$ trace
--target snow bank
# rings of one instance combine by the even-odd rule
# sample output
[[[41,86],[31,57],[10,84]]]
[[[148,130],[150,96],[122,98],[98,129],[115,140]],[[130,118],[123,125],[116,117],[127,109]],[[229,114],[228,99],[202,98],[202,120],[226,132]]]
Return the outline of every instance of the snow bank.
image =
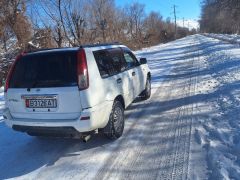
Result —
[[[206,157],[209,173],[209,179],[240,179],[240,99],[240,49],[238,46],[222,42],[225,41],[229,41],[240,42],[240,37],[235,35],[227,35],[209,34],[207,35],[216,39],[208,38],[198,38],[201,42],[200,57],[202,63],[199,74],[198,83],[198,93],[203,95],[205,98],[204,102],[198,104],[198,111],[197,115],[199,124],[196,128],[194,136],[196,140],[206,152]]]
[[[226,41],[233,44],[240,44],[240,35],[234,34],[218,34],[208,33],[204,33],[203,35],[217,39],[221,40]]]

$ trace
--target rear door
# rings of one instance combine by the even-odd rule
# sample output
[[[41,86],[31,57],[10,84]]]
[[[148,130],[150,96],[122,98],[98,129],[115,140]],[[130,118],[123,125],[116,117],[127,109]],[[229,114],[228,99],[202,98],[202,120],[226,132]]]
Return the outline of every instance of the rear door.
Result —
[[[103,80],[104,84],[102,85],[105,90],[106,93],[107,91],[106,97],[115,98],[116,95],[122,94],[124,98],[125,102],[126,106],[127,105],[132,102],[133,96],[134,96],[133,85],[128,72],[126,69],[126,63],[123,56],[122,52],[120,48],[113,48],[111,49],[107,49],[95,51],[94,54],[100,74]]]
[[[11,113],[14,118],[46,119],[73,119],[78,118],[81,112],[81,108],[79,92],[77,82],[77,51],[57,51],[55,52],[41,52],[29,54],[22,57],[17,61],[9,84],[9,88],[7,92],[7,103]]]
[[[109,49],[108,51],[111,57],[115,71],[117,72],[117,75],[115,76],[115,80],[120,91],[123,96],[124,96],[125,104],[128,105],[133,101],[134,97],[134,93],[133,84],[130,74],[129,74],[126,62],[123,56],[122,49],[120,48],[116,48],[112,49]]]

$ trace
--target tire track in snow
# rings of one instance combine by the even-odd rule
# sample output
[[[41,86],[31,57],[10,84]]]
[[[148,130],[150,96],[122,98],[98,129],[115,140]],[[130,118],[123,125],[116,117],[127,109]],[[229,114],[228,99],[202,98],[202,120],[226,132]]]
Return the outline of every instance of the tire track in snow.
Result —
[[[191,117],[193,113],[193,103],[189,103],[189,105],[187,105],[183,106],[180,118],[178,121],[180,129],[179,127],[177,130],[177,134],[176,139],[177,143],[176,152],[174,162],[174,166],[171,179],[187,179],[188,175],[189,158],[190,152],[190,147],[192,132],[192,117]],[[186,87],[185,85],[182,92],[185,92],[185,97],[190,97],[195,94],[195,90],[196,82],[195,77],[193,80],[193,76],[191,73],[186,83]],[[189,62],[189,69],[193,69],[189,72],[191,72],[196,69],[192,68],[195,67],[195,56],[193,56]],[[188,116],[188,118],[184,119],[183,118],[184,116]],[[192,45],[196,44],[196,42],[194,42],[190,45]],[[176,164],[180,164],[180,166],[176,166]],[[193,48],[197,51],[198,49]]]

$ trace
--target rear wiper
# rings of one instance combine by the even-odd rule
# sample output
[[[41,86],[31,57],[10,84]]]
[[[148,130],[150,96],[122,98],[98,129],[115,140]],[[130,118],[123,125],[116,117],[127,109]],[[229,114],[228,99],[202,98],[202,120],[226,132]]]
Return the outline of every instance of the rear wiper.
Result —
[[[31,84],[31,86],[27,88],[27,91],[30,91],[32,89],[30,88],[35,88],[36,86],[39,82],[40,81],[36,80]]]

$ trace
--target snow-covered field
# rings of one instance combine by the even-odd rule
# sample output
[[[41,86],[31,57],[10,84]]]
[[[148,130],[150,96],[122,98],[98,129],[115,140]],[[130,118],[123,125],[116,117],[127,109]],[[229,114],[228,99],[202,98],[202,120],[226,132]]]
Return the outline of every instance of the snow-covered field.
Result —
[[[79,140],[63,139],[39,138],[30,137],[24,134],[13,131],[5,126],[0,117],[0,179],[125,179],[228,179],[240,179],[240,74],[240,47],[219,40],[200,35],[193,35],[173,42],[148,48],[135,52],[139,56],[147,57],[152,73],[153,92],[151,98],[147,101],[138,101],[132,104],[126,111],[126,127],[123,135],[119,140],[112,142],[101,136],[95,136],[86,144]],[[3,89],[0,89],[0,107],[4,108]]]
[[[205,38],[199,38],[199,42],[201,43],[200,57],[205,66],[202,66],[199,72],[198,85],[198,91],[199,95],[204,101],[198,102],[197,108],[198,110],[197,115],[198,124],[196,128],[194,136],[203,149],[206,151],[207,166],[209,171],[208,176],[212,179],[240,179],[240,125],[240,57],[240,49],[238,45],[234,45],[222,42],[221,40]]]
[[[230,43],[236,44],[240,44],[240,35],[234,34],[218,34],[208,33],[203,34],[206,35],[206,36],[221,40],[226,41]]]

